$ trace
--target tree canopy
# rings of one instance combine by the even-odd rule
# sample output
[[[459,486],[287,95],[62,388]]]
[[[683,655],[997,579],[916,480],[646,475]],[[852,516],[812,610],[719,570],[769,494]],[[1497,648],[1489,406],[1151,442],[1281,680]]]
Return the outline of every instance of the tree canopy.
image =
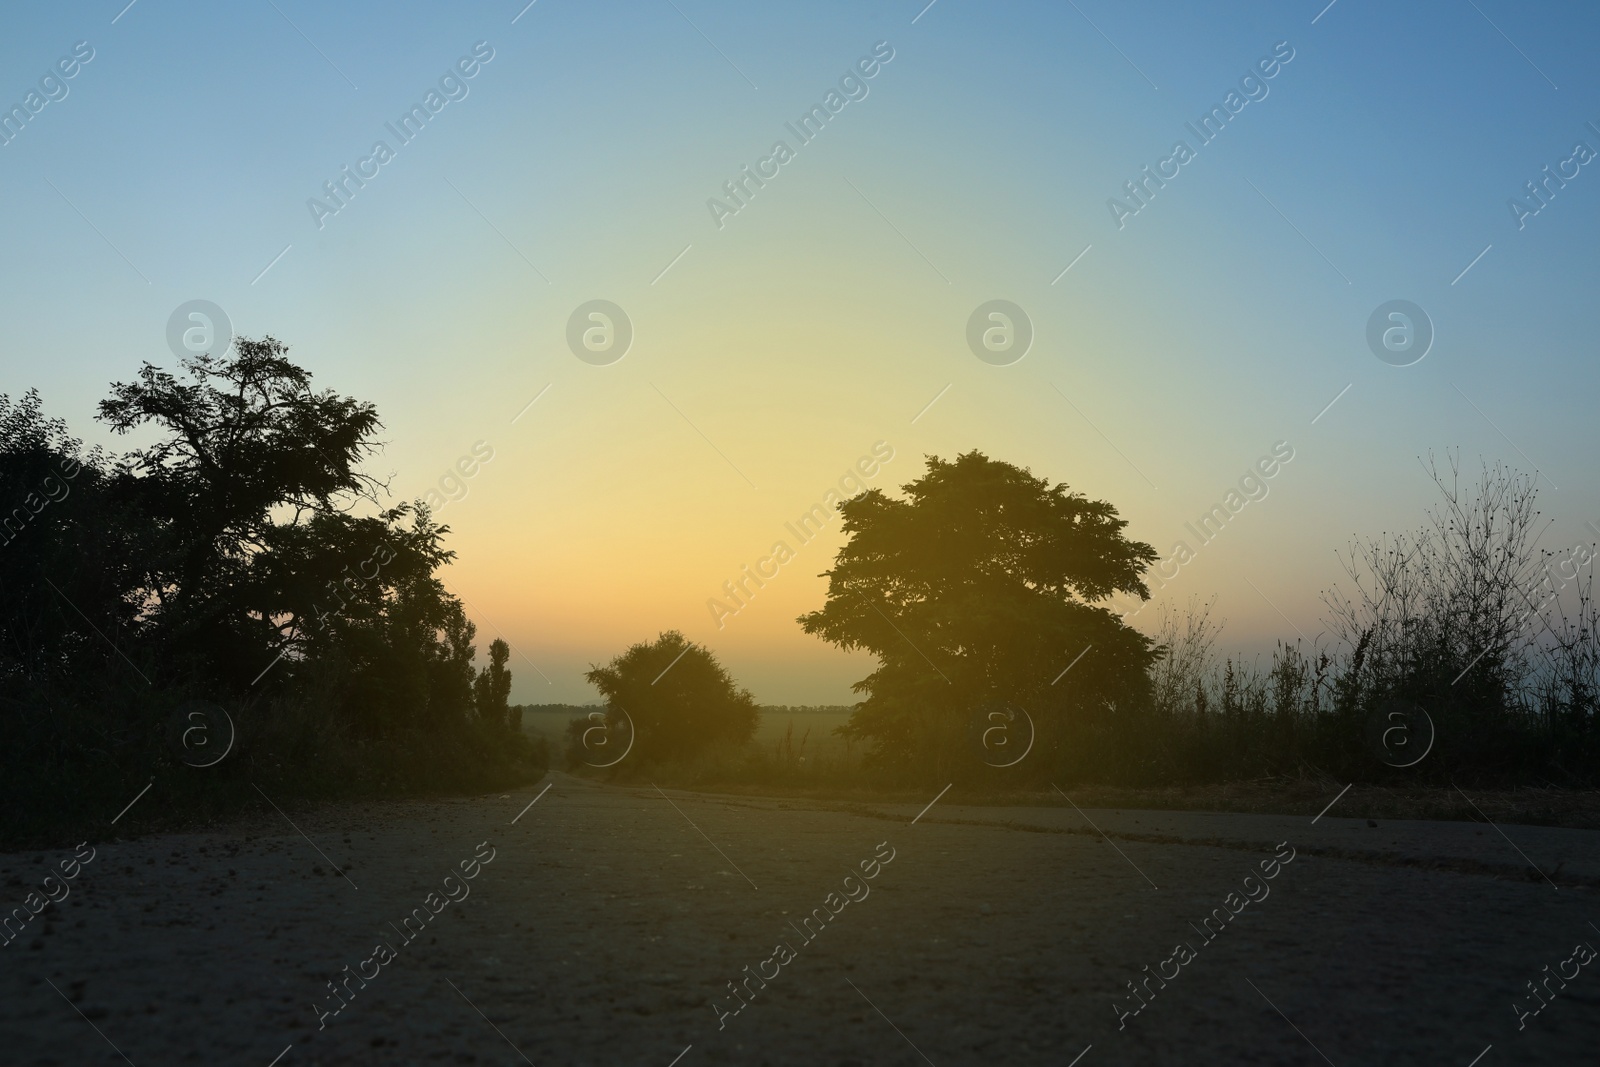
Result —
[[[743,745],[754,736],[759,714],[753,695],[738,686],[710,651],[688,642],[677,630],[660,634],[656,641],[636,643],[603,667],[592,667],[585,676],[604,696],[608,723],[617,724],[625,718],[633,724],[633,762],[644,763],[688,759],[718,744]]]
[[[271,338],[238,340],[233,353],[188,358],[176,374],[146,363],[133,381],[114,384],[98,415],[115,434],[139,433],[143,445],[119,456],[85,448],[31,391],[18,401],[0,395],[0,493],[17,505],[0,519],[0,710],[0,809],[30,790],[61,792],[76,770],[108,762],[145,779],[163,760],[163,718],[186,699],[216,702],[238,717],[241,753],[309,769],[344,743],[354,747],[345,771],[387,745],[412,781],[439,780],[435,768],[501,765],[530,754],[507,731],[508,657],[498,641],[480,682],[473,669],[475,628],[436,574],[454,556],[424,503],[383,505],[384,484],[361,470],[378,449],[379,416],[372,404],[312,385],[312,373],[289,359],[286,346]],[[122,790],[103,766],[84,778]]]
[[[864,649],[877,655],[880,667],[854,687],[867,695],[845,732],[875,742],[877,758],[890,763],[949,759],[966,716],[992,702],[1016,703],[1047,724],[1128,705],[1145,693],[1148,669],[1158,655],[1151,642],[1098,603],[1118,592],[1148,597],[1141,574],[1157,556],[1151,545],[1127,539],[1115,508],[973,450],[949,461],[929,456],[927,473],[904,487],[904,500],[874,488],[840,505],[847,540],[831,570],[825,607],[799,617],[804,630],[846,649]]]
[[[511,710],[508,703],[512,680],[511,673],[507,666],[510,654],[510,647],[504,639],[497,638],[490,643],[488,664],[480,669],[473,686],[474,702],[480,718],[500,726],[507,725],[511,720]]]

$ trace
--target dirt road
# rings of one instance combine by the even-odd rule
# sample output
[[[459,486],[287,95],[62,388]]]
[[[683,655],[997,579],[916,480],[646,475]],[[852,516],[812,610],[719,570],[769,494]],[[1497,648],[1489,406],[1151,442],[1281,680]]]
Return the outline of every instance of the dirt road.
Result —
[[[1419,823],[1292,817],[965,807],[954,789],[916,818],[922,805],[862,808],[601,786],[561,775],[514,795],[275,813],[220,833],[166,835],[100,845],[70,880],[59,869],[73,851],[0,856],[0,910],[55,896],[0,953],[0,1064],[571,1064],[1054,1064],[1479,1064],[1593,1064],[1600,1048],[1600,961],[1582,962],[1581,942],[1600,947],[1600,832],[1512,826]]]

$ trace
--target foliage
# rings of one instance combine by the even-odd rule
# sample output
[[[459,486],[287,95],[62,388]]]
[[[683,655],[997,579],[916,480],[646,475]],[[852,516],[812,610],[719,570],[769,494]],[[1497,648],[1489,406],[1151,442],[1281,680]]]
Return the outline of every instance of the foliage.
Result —
[[[508,701],[511,685],[511,673],[507,667],[510,653],[509,645],[504,640],[497,638],[490,645],[489,663],[481,669],[474,682],[473,690],[475,707],[480,718],[484,721],[503,728],[511,725],[511,716]],[[520,727],[521,709],[517,708],[516,723]]]
[[[1086,503],[1017,469],[971,453],[950,464],[931,459],[928,477],[908,487],[904,502],[873,491],[843,505],[848,542],[831,572],[828,605],[800,619],[808,632],[877,654],[881,666],[856,686],[867,695],[843,733],[870,744],[869,762],[884,783],[965,781],[968,785],[1014,788],[1052,780],[1146,786],[1300,776],[1381,783],[1594,784],[1600,777],[1600,609],[1592,596],[1593,545],[1541,551],[1535,480],[1496,465],[1464,486],[1457,461],[1429,465],[1442,500],[1419,531],[1358,543],[1347,557],[1348,584],[1326,593],[1332,643],[1282,642],[1265,661],[1213,656],[1220,627],[1208,604],[1163,611],[1153,640],[1122,633],[1117,620],[1087,614],[1109,588],[1143,594],[1136,576],[1149,557],[1144,546],[1124,541],[1110,505]],[[1037,735],[1027,761],[997,771],[974,741],[976,713],[1008,704],[1028,712]],[[1387,724],[1396,701],[1422,709],[1407,754],[1380,751],[1372,723]],[[1076,547],[1077,520],[1052,498],[1096,509],[1097,535]],[[1111,558],[1096,580],[1077,582],[1073,567],[1094,566],[1101,553]],[[1087,645],[1091,650],[1052,685],[1062,667]]]
[[[119,463],[119,489],[138,500],[149,523],[142,557],[149,562],[145,583],[127,592],[142,604],[163,658],[180,657],[188,671],[216,668],[224,673],[214,681],[237,684],[248,680],[248,651],[270,637],[276,621],[266,610],[276,589],[263,588],[256,572],[257,557],[278,547],[286,532],[339,512],[380,487],[356,466],[380,447],[371,438],[381,426],[373,406],[329,391],[311,392],[311,374],[288,360],[285,346],[269,336],[259,341],[239,339],[236,357],[197,356],[186,359],[182,378],[145,363],[134,383],[114,383],[111,396],[99,404],[99,418],[119,435],[150,426],[161,434],[152,445],[129,452]],[[288,546],[291,553],[343,548],[335,537]],[[316,532],[337,532],[325,521]]]
[[[634,644],[604,667],[592,667],[585,676],[605,698],[607,724],[616,728],[626,717],[633,727],[633,749],[628,767],[691,759],[716,745],[739,746],[747,744],[756,730],[758,711],[753,696],[739,687],[710,651],[686,641],[681,633],[669,630],[652,642]],[[580,736],[586,720],[574,720],[574,736]]]
[[[288,359],[282,343],[239,339],[235,356],[187,359],[179,376],[146,364],[134,382],[115,384],[99,415],[112,430],[152,441],[119,457],[84,448],[30,391],[17,403],[0,395],[0,494],[17,505],[0,519],[0,582],[8,595],[0,603],[0,813],[11,830],[39,823],[47,802],[65,819],[83,818],[109,794],[130,795],[156,774],[190,774],[170,744],[169,721],[182,703],[199,698],[222,706],[239,730],[228,764],[208,773],[206,789],[239,792],[252,776],[278,777],[302,792],[399,789],[513,779],[537,771],[539,752],[505,727],[510,673],[492,648],[482,702],[475,701],[474,627],[435,574],[454,557],[425,505],[380,505],[382,485],[359,468],[377,449],[378,416],[372,405],[311,386],[311,374]]]
[[[1308,649],[1300,642],[1279,644],[1265,668],[1229,657],[1218,666],[1210,656],[1217,629],[1206,609],[1165,617],[1159,641],[1170,651],[1155,672],[1155,726],[1144,746],[1149,782],[1192,782],[1307,775],[1388,784],[1443,783],[1594,785],[1600,770],[1600,617],[1592,596],[1593,545],[1538,551],[1541,534],[1535,480],[1499,466],[1486,467],[1473,485],[1462,487],[1459,463],[1453,456],[1446,465],[1428,464],[1442,501],[1419,530],[1356,543],[1346,558],[1348,582],[1325,593],[1332,644]],[[1381,750],[1370,724],[1387,722],[1395,701],[1421,708],[1427,718],[1407,725],[1408,753]]]
[[[880,667],[854,687],[867,695],[845,730],[851,736],[873,742],[873,758],[883,764],[919,769],[939,778],[971,765],[966,743],[972,721],[990,704],[1013,704],[1029,710],[1045,739],[1046,764],[1071,760],[1073,746],[1147,701],[1149,668],[1159,655],[1145,637],[1098,604],[1117,592],[1148,596],[1140,574],[1157,556],[1149,545],[1126,539],[1115,508],[973,451],[948,461],[929,456],[927,474],[904,487],[906,499],[895,499],[875,488],[840,505],[848,540],[830,571],[826,606],[799,619],[804,629],[846,649],[865,649],[878,656]],[[1060,673],[1082,653],[1061,685]]]

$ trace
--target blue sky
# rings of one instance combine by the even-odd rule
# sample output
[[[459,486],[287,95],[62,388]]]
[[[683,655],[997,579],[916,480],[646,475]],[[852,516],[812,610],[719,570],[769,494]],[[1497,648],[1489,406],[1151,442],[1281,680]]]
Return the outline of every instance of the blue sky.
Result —
[[[1254,652],[1280,636],[1321,631],[1319,593],[1340,576],[1334,553],[1353,537],[1418,526],[1433,495],[1417,456],[1448,449],[1541,472],[1548,544],[1572,544],[1600,513],[1593,463],[1592,269],[1600,184],[1587,164],[1520,230],[1506,202],[1583,140],[1600,151],[1596,12],[1573,3],[1529,9],[1503,2],[1240,4],[711,3],[357,4],[335,11],[297,0],[207,6],[142,1],[51,6],[8,16],[0,44],[0,102],[17,103],[82,40],[95,54],[1,151],[5,392],[39,387],[49,408],[94,442],[93,404],[144,360],[171,365],[166,321],[188,299],[215,301],[244,335],[276,334],[325,384],[379,404],[396,494],[418,497],[480,439],[497,457],[443,513],[460,558],[447,575],[484,629],[518,648],[516,700],[587,700],[582,669],[671,627],[709,645],[764,702],[841,702],[868,665],[800,634],[793,617],[819,604],[835,535],[719,629],[705,602],[878,440],[895,447],[881,485],[918,475],[922,456],[978,448],[1112,502],[1162,554],[1278,440],[1296,456],[1162,594],[1217,598],[1230,648]],[[705,204],[881,41],[895,51],[855,100],[720,229]],[[495,58],[320,229],[306,205],[481,41]],[[595,297],[623,306],[636,328],[633,349],[609,367],[578,361],[563,340],[572,310]],[[966,318],[989,299],[1014,301],[1034,322],[1034,348],[1010,367],[981,363],[965,346]],[[1420,304],[1436,330],[1427,358],[1404,368],[1380,362],[1364,340],[1373,309],[1395,298]],[[1282,41],[1295,57],[1204,147],[1185,130]],[[1119,230],[1106,202],[1183,137],[1197,156]]]

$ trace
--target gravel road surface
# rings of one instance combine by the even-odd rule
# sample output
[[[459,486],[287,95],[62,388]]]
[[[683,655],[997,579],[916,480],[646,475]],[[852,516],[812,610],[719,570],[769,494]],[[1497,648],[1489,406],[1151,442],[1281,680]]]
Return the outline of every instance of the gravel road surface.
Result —
[[[1316,1064],[1591,1064],[1600,1060],[1600,963],[1579,946],[1600,946],[1600,832],[1507,825],[1362,820],[1229,814],[963,806],[957,789],[921,805],[841,805],[602,785],[559,774],[510,795],[271,812],[220,831],[102,842],[69,880],[73,850],[0,855],[0,915],[55,895],[0,951],[0,1064],[233,1064],[286,1067],[320,1064],[889,1065]]]

